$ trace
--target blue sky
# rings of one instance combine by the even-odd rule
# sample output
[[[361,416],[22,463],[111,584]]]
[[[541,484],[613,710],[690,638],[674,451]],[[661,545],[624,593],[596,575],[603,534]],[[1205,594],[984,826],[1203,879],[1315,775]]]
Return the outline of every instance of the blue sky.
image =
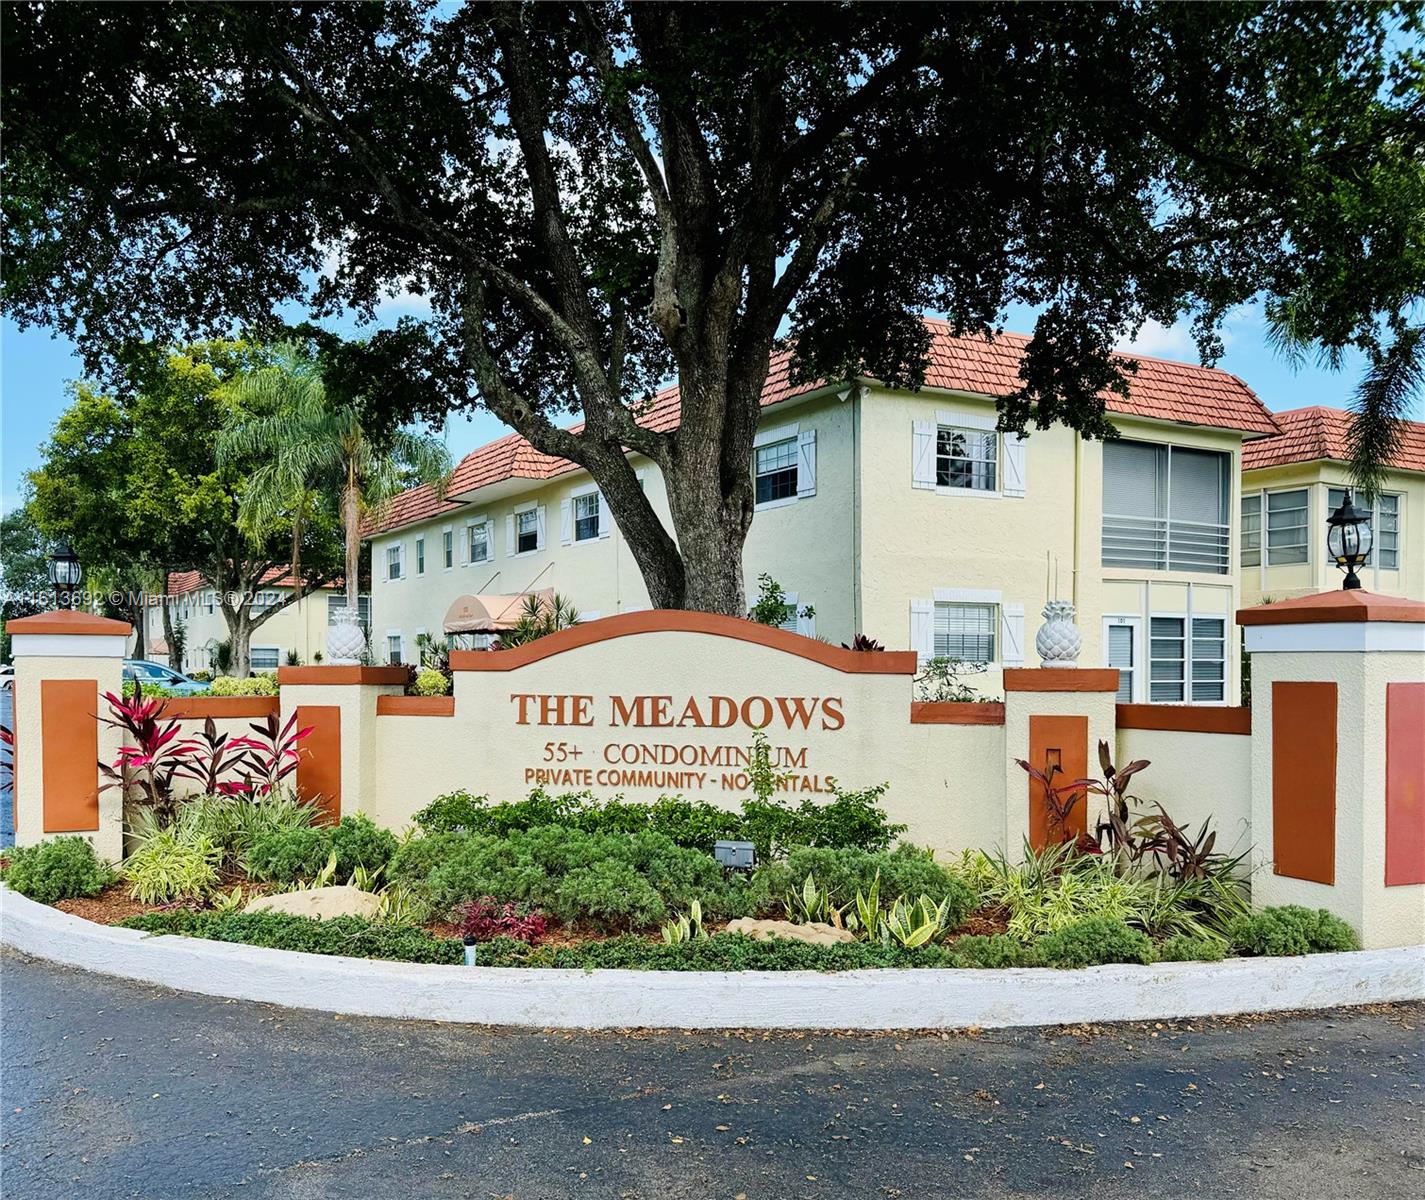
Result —
[[[39,449],[66,403],[66,383],[82,375],[82,366],[67,339],[52,337],[47,330],[32,328],[22,332],[7,318],[0,327],[0,506],[7,510],[20,498],[24,472],[38,465]],[[1297,371],[1267,346],[1260,310],[1245,308],[1234,313],[1225,326],[1226,353],[1218,365],[1244,379],[1273,411],[1316,404],[1346,408],[1363,368],[1359,356],[1350,357],[1341,373],[1310,363]],[[1146,326],[1133,348],[1146,355],[1196,362],[1196,354],[1185,324],[1169,328]],[[445,432],[450,451],[455,458],[504,432],[505,427],[487,412],[451,420]],[[379,310],[378,324],[394,321],[400,314],[415,311],[415,300],[397,297]],[[1034,315],[1027,310],[1008,314],[1006,325],[1010,330],[1030,331]],[[1413,417],[1422,417],[1418,401]]]

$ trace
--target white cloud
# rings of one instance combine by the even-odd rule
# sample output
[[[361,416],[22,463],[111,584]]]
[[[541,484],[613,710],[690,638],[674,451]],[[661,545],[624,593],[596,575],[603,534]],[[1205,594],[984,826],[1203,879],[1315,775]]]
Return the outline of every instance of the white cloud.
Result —
[[[1196,348],[1191,336],[1188,323],[1181,320],[1168,327],[1155,320],[1149,319],[1134,338],[1120,340],[1115,349],[1123,352],[1181,359],[1197,359]]]

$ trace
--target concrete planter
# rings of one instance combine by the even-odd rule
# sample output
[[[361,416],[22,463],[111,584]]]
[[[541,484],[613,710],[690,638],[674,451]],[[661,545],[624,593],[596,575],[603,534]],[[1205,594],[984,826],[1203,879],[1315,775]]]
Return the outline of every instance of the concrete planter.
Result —
[[[0,942],[32,956],[116,977],[214,996],[354,1015],[543,1028],[777,1028],[898,1029],[1033,1026],[1324,1008],[1425,998],[1425,946],[1304,957],[1145,966],[1117,965],[1079,970],[866,970],[842,973],[591,971],[420,965],[306,954],[112,928],[79,919],[0,887]]]

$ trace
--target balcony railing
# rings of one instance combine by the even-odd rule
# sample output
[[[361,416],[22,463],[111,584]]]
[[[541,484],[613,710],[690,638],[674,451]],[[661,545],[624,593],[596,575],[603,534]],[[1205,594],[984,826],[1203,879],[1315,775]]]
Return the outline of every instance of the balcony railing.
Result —
[[[1230,534],[1228,525],[1104,514],[1102,531],[1102,565],[1142,569],[1226,574],[1229,566]]]

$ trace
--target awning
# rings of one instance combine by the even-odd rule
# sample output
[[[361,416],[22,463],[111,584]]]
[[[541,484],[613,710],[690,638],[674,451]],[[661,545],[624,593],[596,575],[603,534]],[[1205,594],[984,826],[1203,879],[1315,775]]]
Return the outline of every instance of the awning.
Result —
[[[533,594],[546,604],[552,602],[553,589],[543,589],[533,593],[460,595],[445,614],[443,628],[446,633],[496,633],[513,627],[520,615],[527,595]]]

